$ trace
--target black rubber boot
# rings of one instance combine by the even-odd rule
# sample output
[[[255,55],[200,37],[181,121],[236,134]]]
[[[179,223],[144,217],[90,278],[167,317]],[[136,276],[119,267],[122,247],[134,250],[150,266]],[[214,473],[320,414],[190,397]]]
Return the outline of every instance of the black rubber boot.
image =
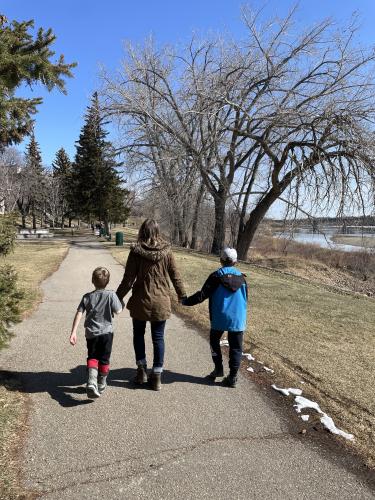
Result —
[[[209,379],[214,381],[217,377],[223,377],[224,375],[224,373],[223,366],[219,367],[215,367],[215,369],[206,377]]]
[[[235,388],[237,384],[237,377],[238,376],[229,374],[229,375],[224,378],[222,382],[223,385],[227,387]]]

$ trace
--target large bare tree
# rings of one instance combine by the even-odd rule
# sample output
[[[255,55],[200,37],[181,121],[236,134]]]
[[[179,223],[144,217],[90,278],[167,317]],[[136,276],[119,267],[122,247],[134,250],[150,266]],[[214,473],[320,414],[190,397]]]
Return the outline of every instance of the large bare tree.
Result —
[[[269,209],[279,199],[298,209],[306,210],[306,203],[341,212],[350,205],[367,208],[373,199],[375,173],[374,168],[373,128],[375,99],[373,74],[375,55],[374,50],[359,47],[355,37],[357,30],[355,19],[345,26],[336,26],[329,20],[324,20],[302,32],[294,25],[294,10],[284,19],[263,23],[258,13],[243,12],[248,36],[242,41],[218,39],[191,43],[182,54],[166,47],[158,51],[150,42],[140,49],[129,47],[120,72],[114,77],[106,75],[104,93],[108,114],[122,118],[123,123],[145,121],[163,137],[171,155],[179,146],[198,169],[207,190],[211,195],[215,206],[215,226],[212,251],[218,254],[225,241],[225,216],[229,199],[238,213],[237,245],[240,258],[246,258],[250,244],[259,225]],[[150,142],[145,142],[143,147],[150,148]],[[126,140],[132,142],[128,132]]]

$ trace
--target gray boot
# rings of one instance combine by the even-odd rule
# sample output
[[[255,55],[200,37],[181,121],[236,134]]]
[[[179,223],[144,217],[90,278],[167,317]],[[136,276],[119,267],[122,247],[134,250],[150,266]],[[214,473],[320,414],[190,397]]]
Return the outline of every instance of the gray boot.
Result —
[[[161,387],[161,374],[159,371],[158,373],[152,372],[149,376],[148,380],[150,388],[153,390],[158,391],[160,391]]]
[[[137,373],[134,380],[135,384],[140,385],[147,383],[147,365],[138,365],[137,368]]]
[[[97,385],[98,377],[98,370],[95,368],[88,368],[88,378],[86,388],[86,390],[88,398],[93,399],[100,397],[100,394],[98,390],[98,383]]]
[[[98,391],[101,395],[103,393],[107,386],[107,373],[105,374],[99,372],[98,379]]]

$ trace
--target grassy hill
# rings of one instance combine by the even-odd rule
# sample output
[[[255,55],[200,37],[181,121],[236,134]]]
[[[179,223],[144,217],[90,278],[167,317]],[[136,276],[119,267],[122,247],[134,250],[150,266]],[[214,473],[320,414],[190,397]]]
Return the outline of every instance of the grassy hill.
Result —
[[[239,269],[247,275],[249,287],[248,325],[245,340],[245,351],[249,349],[256,358],[276,371],[273,375],[264,373],[270,383],[277,383],[284,387],[301,387],[305,396],[316,400],[341,428],[356,435],[355,448],[365,456],[369,464],[375,466],[375,399],[373,392],[375,377],[373,366],[375,355],[375,338],[374,334],[375,300],[358,294],[343,293],[307,280],[250,264],[241,263]],[[219,267],[218,259],[211,256],[175,248],[175,256],[189,294],[200,288],[208,274]],[[175,312],[208,331],[209,327],[207,302],[189,309],[175,303]],[[111,246],[111,250],[116,259],[124,264],[128,253],[128,249]],[[258,372],[262,366],[254,363],[255,368]]]

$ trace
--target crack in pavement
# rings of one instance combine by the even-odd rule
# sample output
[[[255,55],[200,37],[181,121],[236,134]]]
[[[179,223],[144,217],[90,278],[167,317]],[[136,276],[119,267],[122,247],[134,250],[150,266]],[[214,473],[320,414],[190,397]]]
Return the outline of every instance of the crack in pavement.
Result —
[[[290,434],[287,432],[280,433],[272,433],[262,436],[219,436],[205,439],[193,444],[175,448],[170,448],[149,454],[143,455],[130,456],[124,459],[120,459],[103,464],[91,466],[77,470],[64,472],[62,475],[81,474],[97,471],[105,472],[109,467],[125,465],[131,461],[137,461],[138,465],[136,469],[124,474],[112,475],[111,477],[94,479],[90,476],[87,480],[73,482],[67,485],[55,488],[41,490],[41,494],[45,494],[61,492],[69,490],[79,486],[90,485],[122,479],[129,480],[151,471],[159,470],[165,465],[169,465],[177,461],[182,457],[204,446],[214,443],[230,441],[249,442],[286,439],[290,438]],[[40,483],[49,478],[56,477],[52,475],[35,480]],[[159,463],[149,463],[153,457],[159,458]],[[164,455],[173,455],[160,460]],[[139,464],[143,461],[147,461],[147,464]]]

